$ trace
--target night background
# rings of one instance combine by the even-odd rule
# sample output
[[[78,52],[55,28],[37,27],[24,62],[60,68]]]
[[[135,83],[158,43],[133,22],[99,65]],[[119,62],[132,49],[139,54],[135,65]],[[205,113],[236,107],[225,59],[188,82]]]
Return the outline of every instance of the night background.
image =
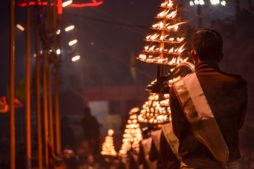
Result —
[[[61,117],[67,118],[74,133],[75,149],[82,138],[82,130],[80,126],[80,121],[84,114],[84,106],[88,105],[91,109],[93,115],[98,119],[102,136],[106,136],[106,131],[112,127],[115,131],[115,138],[116,150],[120,148],[123,129],[128,117],[129,110],[135,106],[141,107],[148,95],[145,89],[146,85],[156,78],[156,66],[139,62],[136,58],[143,50],[145,37],[150,31],[151,25],[155,22],[154,18],[158,12],[161,1],[155,0],[105,0],[102,6],[82,8],[64,8],[63,14],[61,18],[61,30],[70,25],[75,25],[75,30],[71,32],[62,32],[62,49],[60,75],[61,86],[60,99],[60,107]],[[240,0],[240,9],[236,10],[235,0],[227,0],[227,6],[213,6],[208,3],[202,7],[202,27],[211,27],[220,32],[224,39],[224,58],[221,64],[221,69],[231,73],[239,74],[247,80],[248,86],[248,107],[246,120],[240,136],[241,148],[246,158],[250,158],[248,153],[253,152],[254,133],[254,65],[254,4],[249,0]],[[9,0],[3,0],[0,9],[1,26],[0,31],[0,97],[8,95],[9,69]],[[15,28],[15,51],[16,95],[24,104],[25,94],[23,90],[25,83],[25,33]],[[0,113],[0,168],[5,169],[9,156],[9,113]],[[178,0],[182,10],[182,16],[188,23],[185,29],[189,41],[192,34],[197,28],[198,22],[195,6],[190,6],[188,0]],[[16,109],[16,138],[17,154],[24,152],[25,138],[25,107]],[[16,6],[15,24],[25,25],[25,8]],[[32,104],[32,126],[36,124],[35,118],[34,79],[32,78],[31,96]],[[73,47],[68,47],[68,41],[78,38],[78,44]],[[81,59],[73,63],[70,57],[74,54],[80,54]],[[35,69],[35,59],[32,57],[31,75],[33,77]],[[34,52],[34,44],[32,39],[32,56]],[[32,129],[32,135],[36,133],[36,129]],[[35,136],[31,137],[36,140]]]

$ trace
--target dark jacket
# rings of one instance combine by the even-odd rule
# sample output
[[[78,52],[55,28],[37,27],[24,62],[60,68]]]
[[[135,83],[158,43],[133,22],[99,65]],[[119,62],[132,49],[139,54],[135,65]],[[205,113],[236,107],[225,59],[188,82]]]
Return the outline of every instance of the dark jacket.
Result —
[[[202,64],[196,65],[196,73],[208,102],[214,114],[216,120],[220,128],[229,149],[229,160],[232,161],[240,158],[240,154],[238,144],[239,143],[238,136],[238,131],[242,126],[244,121],[247,104],[247,86],[245,81],[239,76],[230,74],[223,72],[216,66],[205,63],[200,63]],[[209,158],[214,158],[206,147],[199,142],[197,140],[192,134],[191,127],[189,123],[185,117],[174,90],[172,88],[170,91],[170,102],[172,117],[172,122],[174,131],[176,135],[180,141],[179,148],[179,152],[183,159],[204,157]]]

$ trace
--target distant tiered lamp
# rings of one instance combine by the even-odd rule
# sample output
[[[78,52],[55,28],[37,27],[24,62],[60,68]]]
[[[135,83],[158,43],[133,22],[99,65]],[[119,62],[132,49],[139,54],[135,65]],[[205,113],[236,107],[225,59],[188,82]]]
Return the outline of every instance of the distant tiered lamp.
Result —
[[[150,96],[149,96],[147,101],[143,104],[142,109],[138,118],[138,121],[142,123],[157,124],[163,124],[171,121],[171,117],[170,115],[171,113],[169,105],[169,94],[162,94],[150,93]]]
[[[117,155],[114,145],[113,136],[114,132],[111,128],[110,130],[109,128],[108,133],[103,144],[102,143],[102,148],[101,155],[108,156],[117,156]]]
[[[126,125],[123,136],[121,150],[120,148],[119,155],[124,156],[126,156],[128,151],[131,149],[133,149],[137,152],[139,152],[139,143],[142,139],[142,135],[139,123],[138,122],[138,118],[139,108],[133,108],[129,113],[129,118]]]

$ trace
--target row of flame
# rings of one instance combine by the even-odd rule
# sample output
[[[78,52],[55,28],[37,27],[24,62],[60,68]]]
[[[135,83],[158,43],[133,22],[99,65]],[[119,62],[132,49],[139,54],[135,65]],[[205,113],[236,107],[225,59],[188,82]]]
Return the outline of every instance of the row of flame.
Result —
[[[169,37],[169,35],[161,35],[157,33],[154,33],[154,34],[146,36],[146,41],[150,42],[150,41],[154,42],[157,41],[167,43],[180,43],[184,41],[186,39],[183,37]]]
[[[187,58],[182,58],[178,57],[170,58],[171,59],[167,58],[163,58],[159,55],[157,56],[142,54],[140,54],[138,58],[141,61],[148,63],[158,64],[169,65],[179,65],[177,64],[185,62],[189,59]]]
[[[186,24],[188,22],[179,22],[172,25],[171,23],[166,24],[162,21],[160,21],[152,25],[153,30],[154,29],[168,31],[174,31],[174,32],[178,31],[180,25]]]

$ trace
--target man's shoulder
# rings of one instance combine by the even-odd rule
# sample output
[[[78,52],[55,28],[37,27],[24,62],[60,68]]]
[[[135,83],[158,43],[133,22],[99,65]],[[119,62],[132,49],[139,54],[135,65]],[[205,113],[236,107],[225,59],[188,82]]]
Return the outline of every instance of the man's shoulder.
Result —
[[[247,87],[247,82],[241,75],[235,74],[230,73],[222,72],[223,75],[227,77],[228,80],[232,85],[237,86]]]

